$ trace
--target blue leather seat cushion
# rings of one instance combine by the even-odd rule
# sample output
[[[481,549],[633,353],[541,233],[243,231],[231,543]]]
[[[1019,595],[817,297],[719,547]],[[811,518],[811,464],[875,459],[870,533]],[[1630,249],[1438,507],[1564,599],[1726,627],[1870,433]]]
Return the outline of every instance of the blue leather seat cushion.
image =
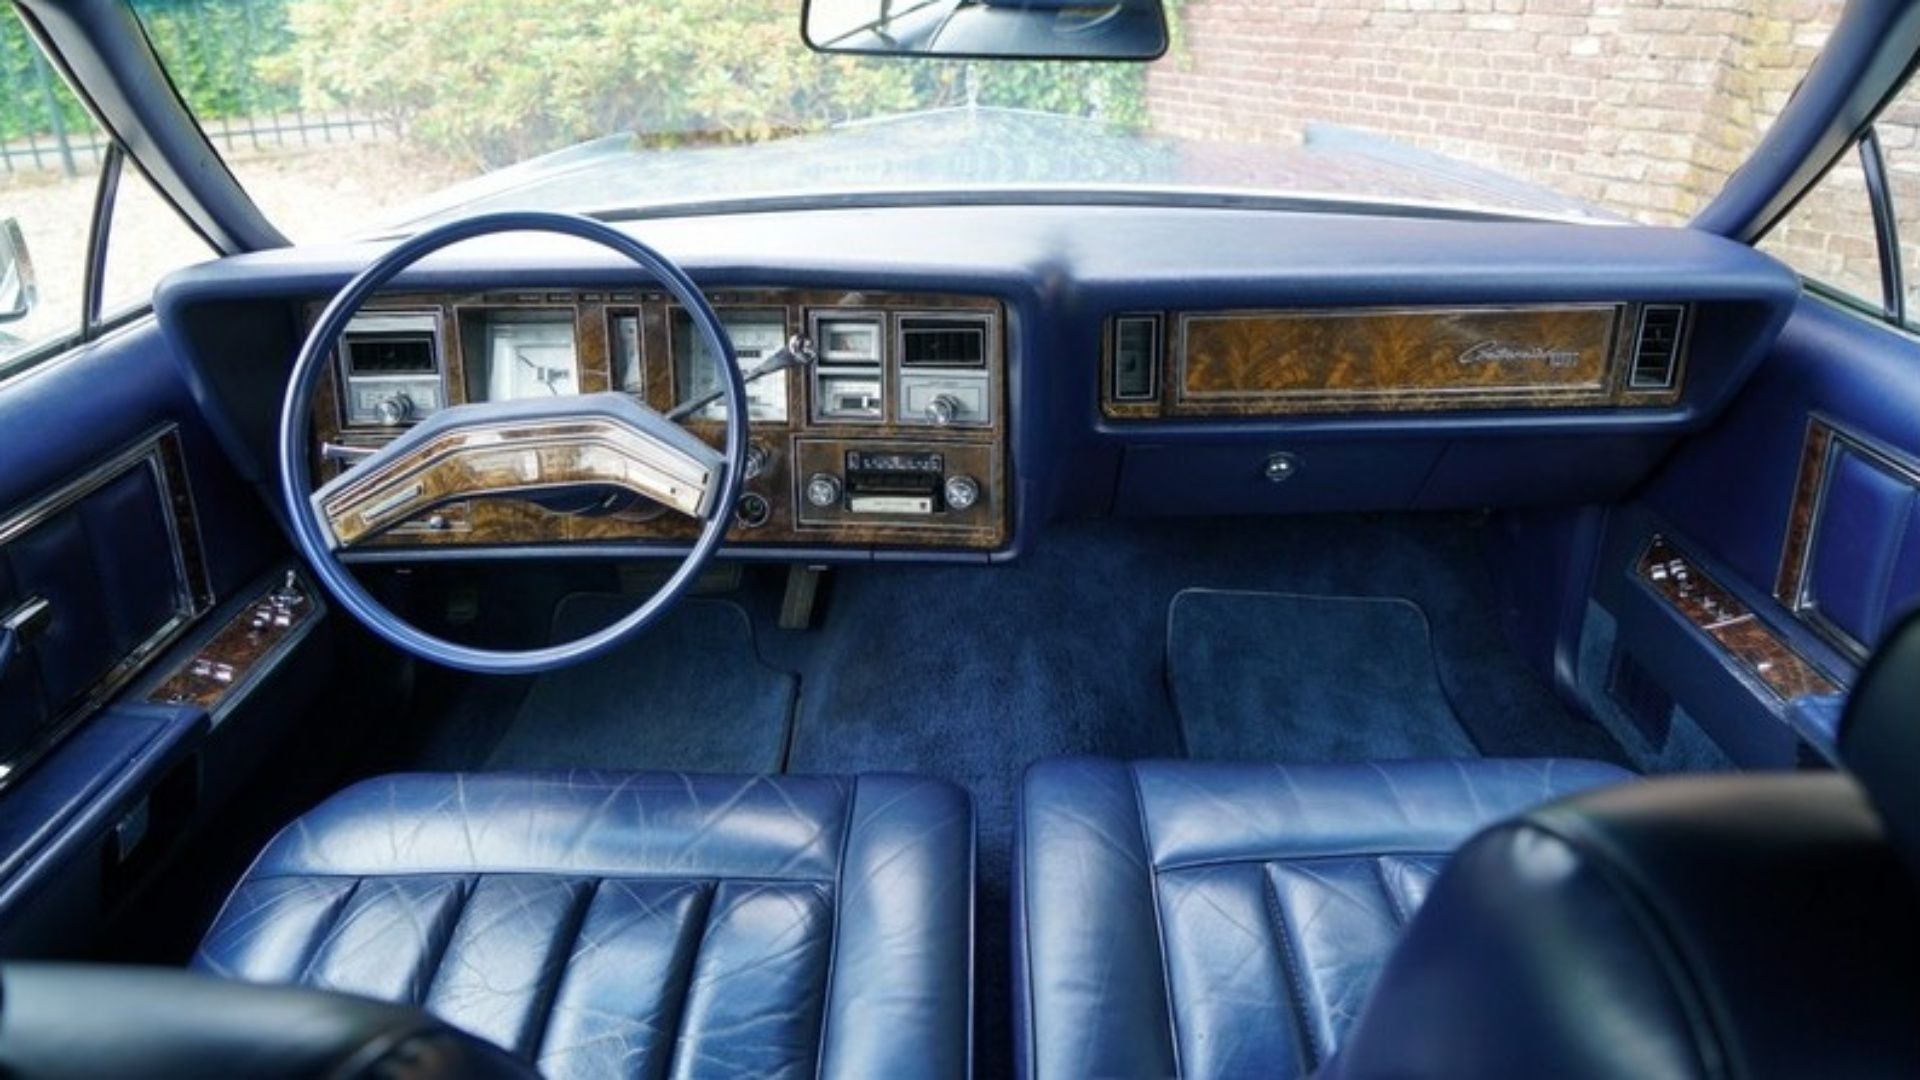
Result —
[[[730,1072],[760,1075],[965,1075],[970,1063],[973,820],[966,794],[948,784],[905,776],[737,778],[672,774],[393,775],[351,787],[290,825],[271,843],[231,896],[196,956],[196,967],[240,980],[308,985],[417,1005],[535,1061],[548,1076]]]
[[[1024,783],[1016,860],[1017,1029],[1020,1068],[1034,1076],[1302,1076],[1327,1061],[1356,1015],[1402,928],[1424,899],[1450,852],[1485,825],[1570,793],[1631,778],[1616,766],[1584,761],[1499,759],[1294,766],[1064,759],[1036,764]]]

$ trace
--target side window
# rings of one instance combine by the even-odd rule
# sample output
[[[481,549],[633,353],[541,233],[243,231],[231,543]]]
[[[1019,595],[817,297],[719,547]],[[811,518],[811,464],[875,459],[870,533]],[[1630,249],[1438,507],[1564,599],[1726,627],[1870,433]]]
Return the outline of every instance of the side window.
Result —
[[[89,224],[108,142],[30,38],[11,4],[0,5],[0,366],[23,353],[77,335],[82,325]]]
[[[1920,329],[1920,216],[1920,83],[1911,83],[1879,114],[1867,135],[1761,240],[1759,247],[1787,263],[1821,291],[1912,329]]]
[[[1840,160],[1760,242],[1759,248],[1781,260],[1823,291],[1839,294],[1853,304],[1880,311],[1884,298],[1873,205],[1858,147]]]
[[[106,238],[105,259],[101,281],[100,316],[110,322],[149,306],[155,286],[171,271],[213,258],[217,253],[192,229],[139,171],[129,163],[121,171]]]
[[[131,165],[121,168],[124,159],[29,36],[14,7],[0,4],[0,376],[12,367],[89,338],[150,303],[153,286],[169,271],[216,254]],[[104,260],[94,259],[93,242],[105,243]],[[96,223],[99,210],[110,215]]]

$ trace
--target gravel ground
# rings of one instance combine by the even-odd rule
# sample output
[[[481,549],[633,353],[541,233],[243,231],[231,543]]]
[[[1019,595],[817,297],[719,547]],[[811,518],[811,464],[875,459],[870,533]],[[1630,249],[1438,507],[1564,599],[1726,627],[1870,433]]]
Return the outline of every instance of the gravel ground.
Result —
[[[392,209],[460,180],[463,174],[392,142],[364,142],[278,151],[237,151],[227,155],[232,168],[272,221],[295,240],[303,242],[345,237],[375,227]],[[80,309],[86,245],[98,176],[94,173],[70,180],[58,175],[0,178],[0,218],[17,218],[35,265],[41,299],[33,317],[0,329],[20,341],[32,342],[76,327]],[[148,300],[153,285],[169,271],[212,257],[209,249],[159,199],[136,173],[129,172],[119,197],[110,245],[105,304],[108,311]]]

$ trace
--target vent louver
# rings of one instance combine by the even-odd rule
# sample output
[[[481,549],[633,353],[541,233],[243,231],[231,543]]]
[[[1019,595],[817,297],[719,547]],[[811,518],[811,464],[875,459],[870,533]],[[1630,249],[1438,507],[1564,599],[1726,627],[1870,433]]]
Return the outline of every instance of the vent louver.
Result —
[[[1628,388],[1636,390],[1658,390],[1672,388],[1675,384],[1687,308],[1681,305],[1646,305],[1641,310]]]

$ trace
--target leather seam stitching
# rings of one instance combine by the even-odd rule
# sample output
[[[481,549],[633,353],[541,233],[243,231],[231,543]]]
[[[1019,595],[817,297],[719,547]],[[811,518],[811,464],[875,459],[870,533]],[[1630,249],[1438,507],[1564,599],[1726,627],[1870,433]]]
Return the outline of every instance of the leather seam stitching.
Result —
[[[731,882],[764,886],[823,885],[830,886],[836,884],[834,877],[788,877],[690,873],[686,872],[649,874],[596,873],[591,871],[527,869],[520,870],[466,869],[350,872],[346,871],[292,871],[248,876],[242,880],[248,883],[277,880],[328,879],[347,879],[359,882],[376,879],[510,877],[563,878],[600,881],[660,883],[671,884],[724,880]]]
[[[1448,850],[1410,848],[1406,849],[1388,849],[1337,851],[1307,855],[1262,855],[1176,862],[1159,867],[1160,873],[1167,874],[1227,868],[1245,865],[1264,866],[1279,862],[1292,864],[1322,862],[1344,862],[1360,859],[1378,859],[1392,857],[1423,858],[1446,858],[1452,853]],[[1494,817],[1491,822],[1502,820]]]
[[[1385,861],[1389,856],[1380,856],[1369,860],[1373,876],[1395,918],[1398,927],[1404,929],[1411,918],[1411,913],[1403,905],[1400,898],[1387,879],[1385,868]]]
[[[706,879],[698,882],[705,901],[698,913],[699,922],[690,939],[692,951],[687,960],[685,976],[677,988],[671,1014],[671,1039],[665,1041],[665,1059],[659,1072],[661,1076],[674,1076],[674,1064],[685,1036],[684,1027],[688,1004],[690,1000],[702,950],[711,924],[721,882],[714,879]]]
[[[567,914],[567,921],[562,933],[556,934],[554,956],[560,960],[554,967],[550,982],[544,980],[530,1017],[534,1028],[527,1033],[527,1058],[537,1061],[552,1022],[553,1012],[581,935],[603,879],[589,879]]]
[[[1302,1074],[1311,1073],[1323,1058],[1324,1051],[1320,1046],[1309,1015],[1306,989],[1301,979],[1300,960],[1294,948],[1292,934],[1270,869],[1263,868],[1261,886],[1266,909],[1281,952],[1281,965],[1287,981],[1290,1004],[1306,1059]]]
[[[446,924],[439,941],[427,943],[430,952],[423,954],[422,982],[417,998],[409,1003],[424,1008],[432,994],[460,926],[484,875],[477,872],[460,876],[460,883],[446,918]]]
[[[1161,909],[1158,884],[1159,870],[1154,859],[1151,826],[1146,810],[1146,801],[1141,787],[1138,768],[1130,764],[1125,766],[1135,804],[1135,814],[1143,846],[1142,853],[1144,867],[1147,873],[1148,899],[1153,916],[1160,975],[1175,1076],[1183,1075],[1180,1048],[1180,1030],[1177,1007],[1174,1000],[1166,938]]]
[[[332,905],[323,926],[316,926],[316,931],[303,952],[294,981],[301,985],[312,985],[312,969],[322,949],[336,930],[342,917],[360,890],[366,879],[356,876],[351,887]]]
[[[833,996],[842,943],[841,919],[844,908],[844,875],[855,819],[859,812],[861,777],[855,776],[852,781],[852,790],[847,800],[832,886],[833,915],[830,932],[831,938],[828,955],[828,963],[821,999],[821,1017],[817,1032],[815,1075],[826,1075],[828,1040],[833,1012]]]

